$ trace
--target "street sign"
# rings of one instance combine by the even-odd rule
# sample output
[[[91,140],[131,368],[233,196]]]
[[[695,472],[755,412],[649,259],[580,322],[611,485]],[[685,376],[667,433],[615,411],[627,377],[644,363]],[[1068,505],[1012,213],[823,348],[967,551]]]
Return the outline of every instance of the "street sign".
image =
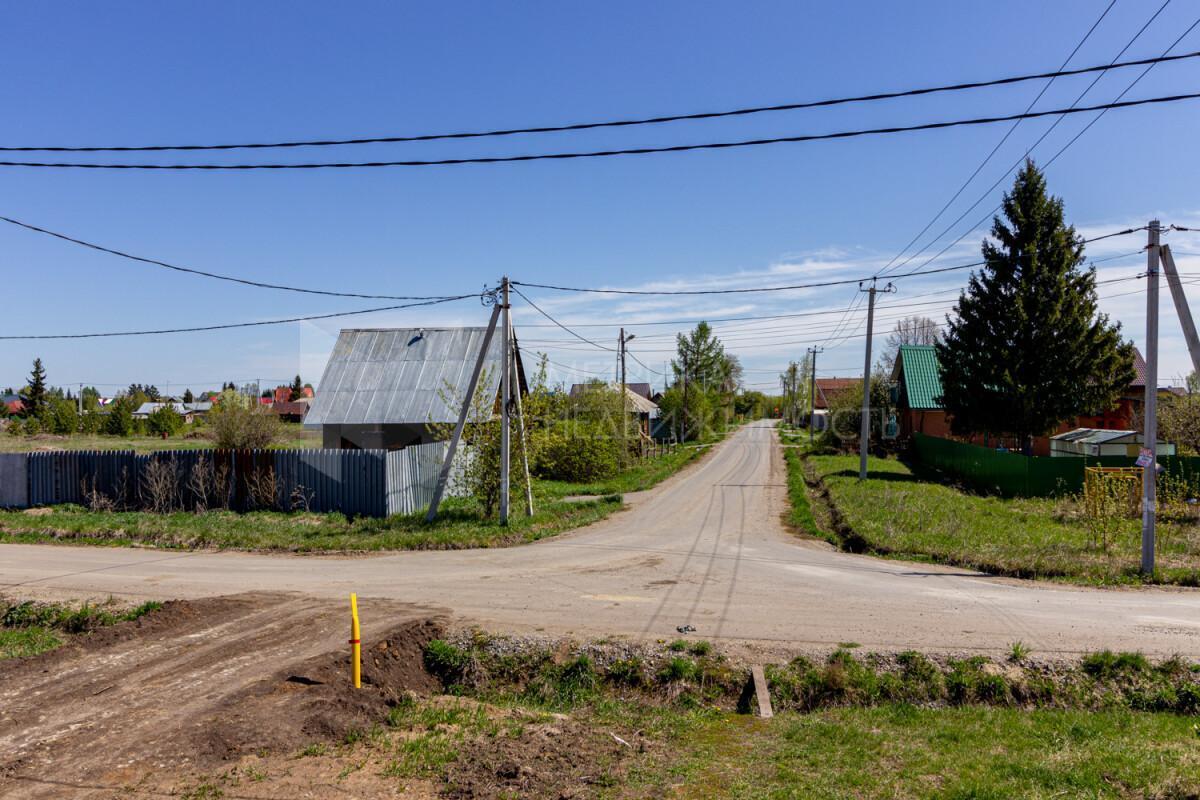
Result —
[[[1138,467],[1146,468],[1147,467],[1154,463],[1154,452],[1148,448],[1142,448],[1138,457],[1135,462]]]

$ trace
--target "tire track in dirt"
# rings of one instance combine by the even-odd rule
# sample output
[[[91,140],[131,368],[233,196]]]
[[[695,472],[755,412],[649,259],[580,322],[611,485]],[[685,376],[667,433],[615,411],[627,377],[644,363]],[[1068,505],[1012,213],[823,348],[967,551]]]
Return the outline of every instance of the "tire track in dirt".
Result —
[[[64,797],[60,788],[21,779],[53,777],[61,782],[80,784],[139,765],[194,763],[237,750],[243,737],[263,736],[254,726],[264,721],[239,718],[239,711],[257,706],[277,715],[283,729],[288,711],[309,714],[312,704],[278,690],[290,672],[321,674],[315,683],[296,682],[296,691],[312,684],[332,692],[346,670],[332,671],[327,662],[338,657],[347,662],[348,609],[344,604],[294,595],[258,593],[184,603],[172,603],[140,620],[100,631],[46,655],[0,666],[0,794],[7,798]],[[399,625],[429,619],[429,611],[396,602],[363,600],[364,639]],[[419,648],[405,655],[420,668]],[[369,653],[363,659],[378,665],[380,653]],[[378,691],[360,696],[363,701],[376,698]],[[299,735],[304,724],[293,724],[293,735]]]

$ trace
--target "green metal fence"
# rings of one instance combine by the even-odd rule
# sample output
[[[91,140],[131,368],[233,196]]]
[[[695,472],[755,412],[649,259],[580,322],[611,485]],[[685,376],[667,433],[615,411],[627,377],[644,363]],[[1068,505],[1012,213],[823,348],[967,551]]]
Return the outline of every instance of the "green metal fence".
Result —
[[[917,433],[913,433],[915,457],[921,464],[950,474],[979,491],[1007,496],[1048,496],[1082,491],[1086,466],[1125,467],[1135,466],[1133,457],[1069,457],[1025,456]],[[1160,456],[1158,461],[1166,475],[1178,476],[1192,485],[1200,484],[1200,457]]]

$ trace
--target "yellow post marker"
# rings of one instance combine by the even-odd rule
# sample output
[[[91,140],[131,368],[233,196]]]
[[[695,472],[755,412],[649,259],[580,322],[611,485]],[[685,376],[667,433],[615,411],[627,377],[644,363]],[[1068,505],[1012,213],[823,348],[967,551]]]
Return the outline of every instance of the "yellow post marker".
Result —
[[[351,637],[349,641],[352,647],[352,670],[353,684],[356,689],[361,687],[361,649],[360,626],[357,605],[356,593],[350,593],[351,613]]]

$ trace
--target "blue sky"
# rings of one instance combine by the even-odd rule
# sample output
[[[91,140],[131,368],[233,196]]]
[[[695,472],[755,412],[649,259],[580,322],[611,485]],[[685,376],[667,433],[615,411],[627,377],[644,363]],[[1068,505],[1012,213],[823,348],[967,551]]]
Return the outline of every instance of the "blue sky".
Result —
[[[1107,0],[1050,3],[393,3],[113,3],[23,4],[9,8],[1,31],[0,144],[186,143],[409,134],[712,110],[989,78],[1057,68],[1107,5]],[[367,293],[430,294],[472,292],[506,274],[524,281],[612,287],[770,285],[873,274],[923,227],[1008,129],[998,125],[845,141],[584,161],[434,168],[252,173],[157,173],[4,169],[0,213],[137,254],[260,280]],[[0,230],[4,282],[0,334],[84,332],[213,324],[352,310],[376,303],[245,288],[137,264],[3,225]],[[468,301],[432,309],[244,331],[63,342],[0,342],[0,387],[21,384],[35,355],[44,358],[52,382],[207,387],[229,380],[318,377],[338,327],[483,324],[487,311]],[[1160,219],[1199,228],[1200,102],[1110,112],[1048,168],[1049,182],[1079,229],[1096,234]],[[149,157],[156,161],[429,158],[685,143],[829,131],[1024,111],[1043,84],[1033,83],[984,91],[707,122],[493,140]],[[717,326],[747,369],[747,382],[775,384],[779,368],[828,337],[856,292],[843,288],[757,295],[641,299],[530,293],[544,309],[608,345],[621,322],[815,312],[828,315]],[[1053,121],[1024,122],[921,245],[982,196],[982,203],[910,269],[962,234],[969,234],[930,267],[976,260],[982,231],[967,232],[999,199],[999,189],[985,193]],[[578,345],[519,303],[514,318],[529,349],[548,349],[561,381],[612,371],[612,354]],[[1084,66],[1111,61],[1161,3],[1119,0],[1071,63]],[[965,273],[898,281],[900,291],[882,301],[877,332],[910,310],[942,317]],[[1124,58],[1156,56],[1200,15],[1198,3],[1173,0]],[[1145,300],[1132,281],[1101,287],[1102,305],[1141,346]],[[1127,98],[1197,91],[1200,62],[1158,66]],[[1165,291],[1161,375],[1183,375],[1189,365]],[[820,372],[847,375],[861,370],[863,339],[829,340]],[[661,371],[673,326],[640,327],[630,350]],[[1091,118],[1081,114],[1064,120],[1032,155],[1046,161]],[[1169,238],[1182,271],[1199,272],[1200,235],[1176,233]],[[1037,108],[1069,106],[1091,77],[1056,80]],[[1082,103],[1108,102],[1138,74],[1126,69],[1103,77]],[[1099,241],[1088,254],[1099,259],[1136,251],[1145,242],[1139,235]],[[1100,263],[1101,278],[1134,276],[1144,265],[1144,255]],[[845,333],[861,333],[864,313],[855,310]],[[1175,50],[1200,49],[1200,28]],[[631,363],[633,377],[662,380]]]

